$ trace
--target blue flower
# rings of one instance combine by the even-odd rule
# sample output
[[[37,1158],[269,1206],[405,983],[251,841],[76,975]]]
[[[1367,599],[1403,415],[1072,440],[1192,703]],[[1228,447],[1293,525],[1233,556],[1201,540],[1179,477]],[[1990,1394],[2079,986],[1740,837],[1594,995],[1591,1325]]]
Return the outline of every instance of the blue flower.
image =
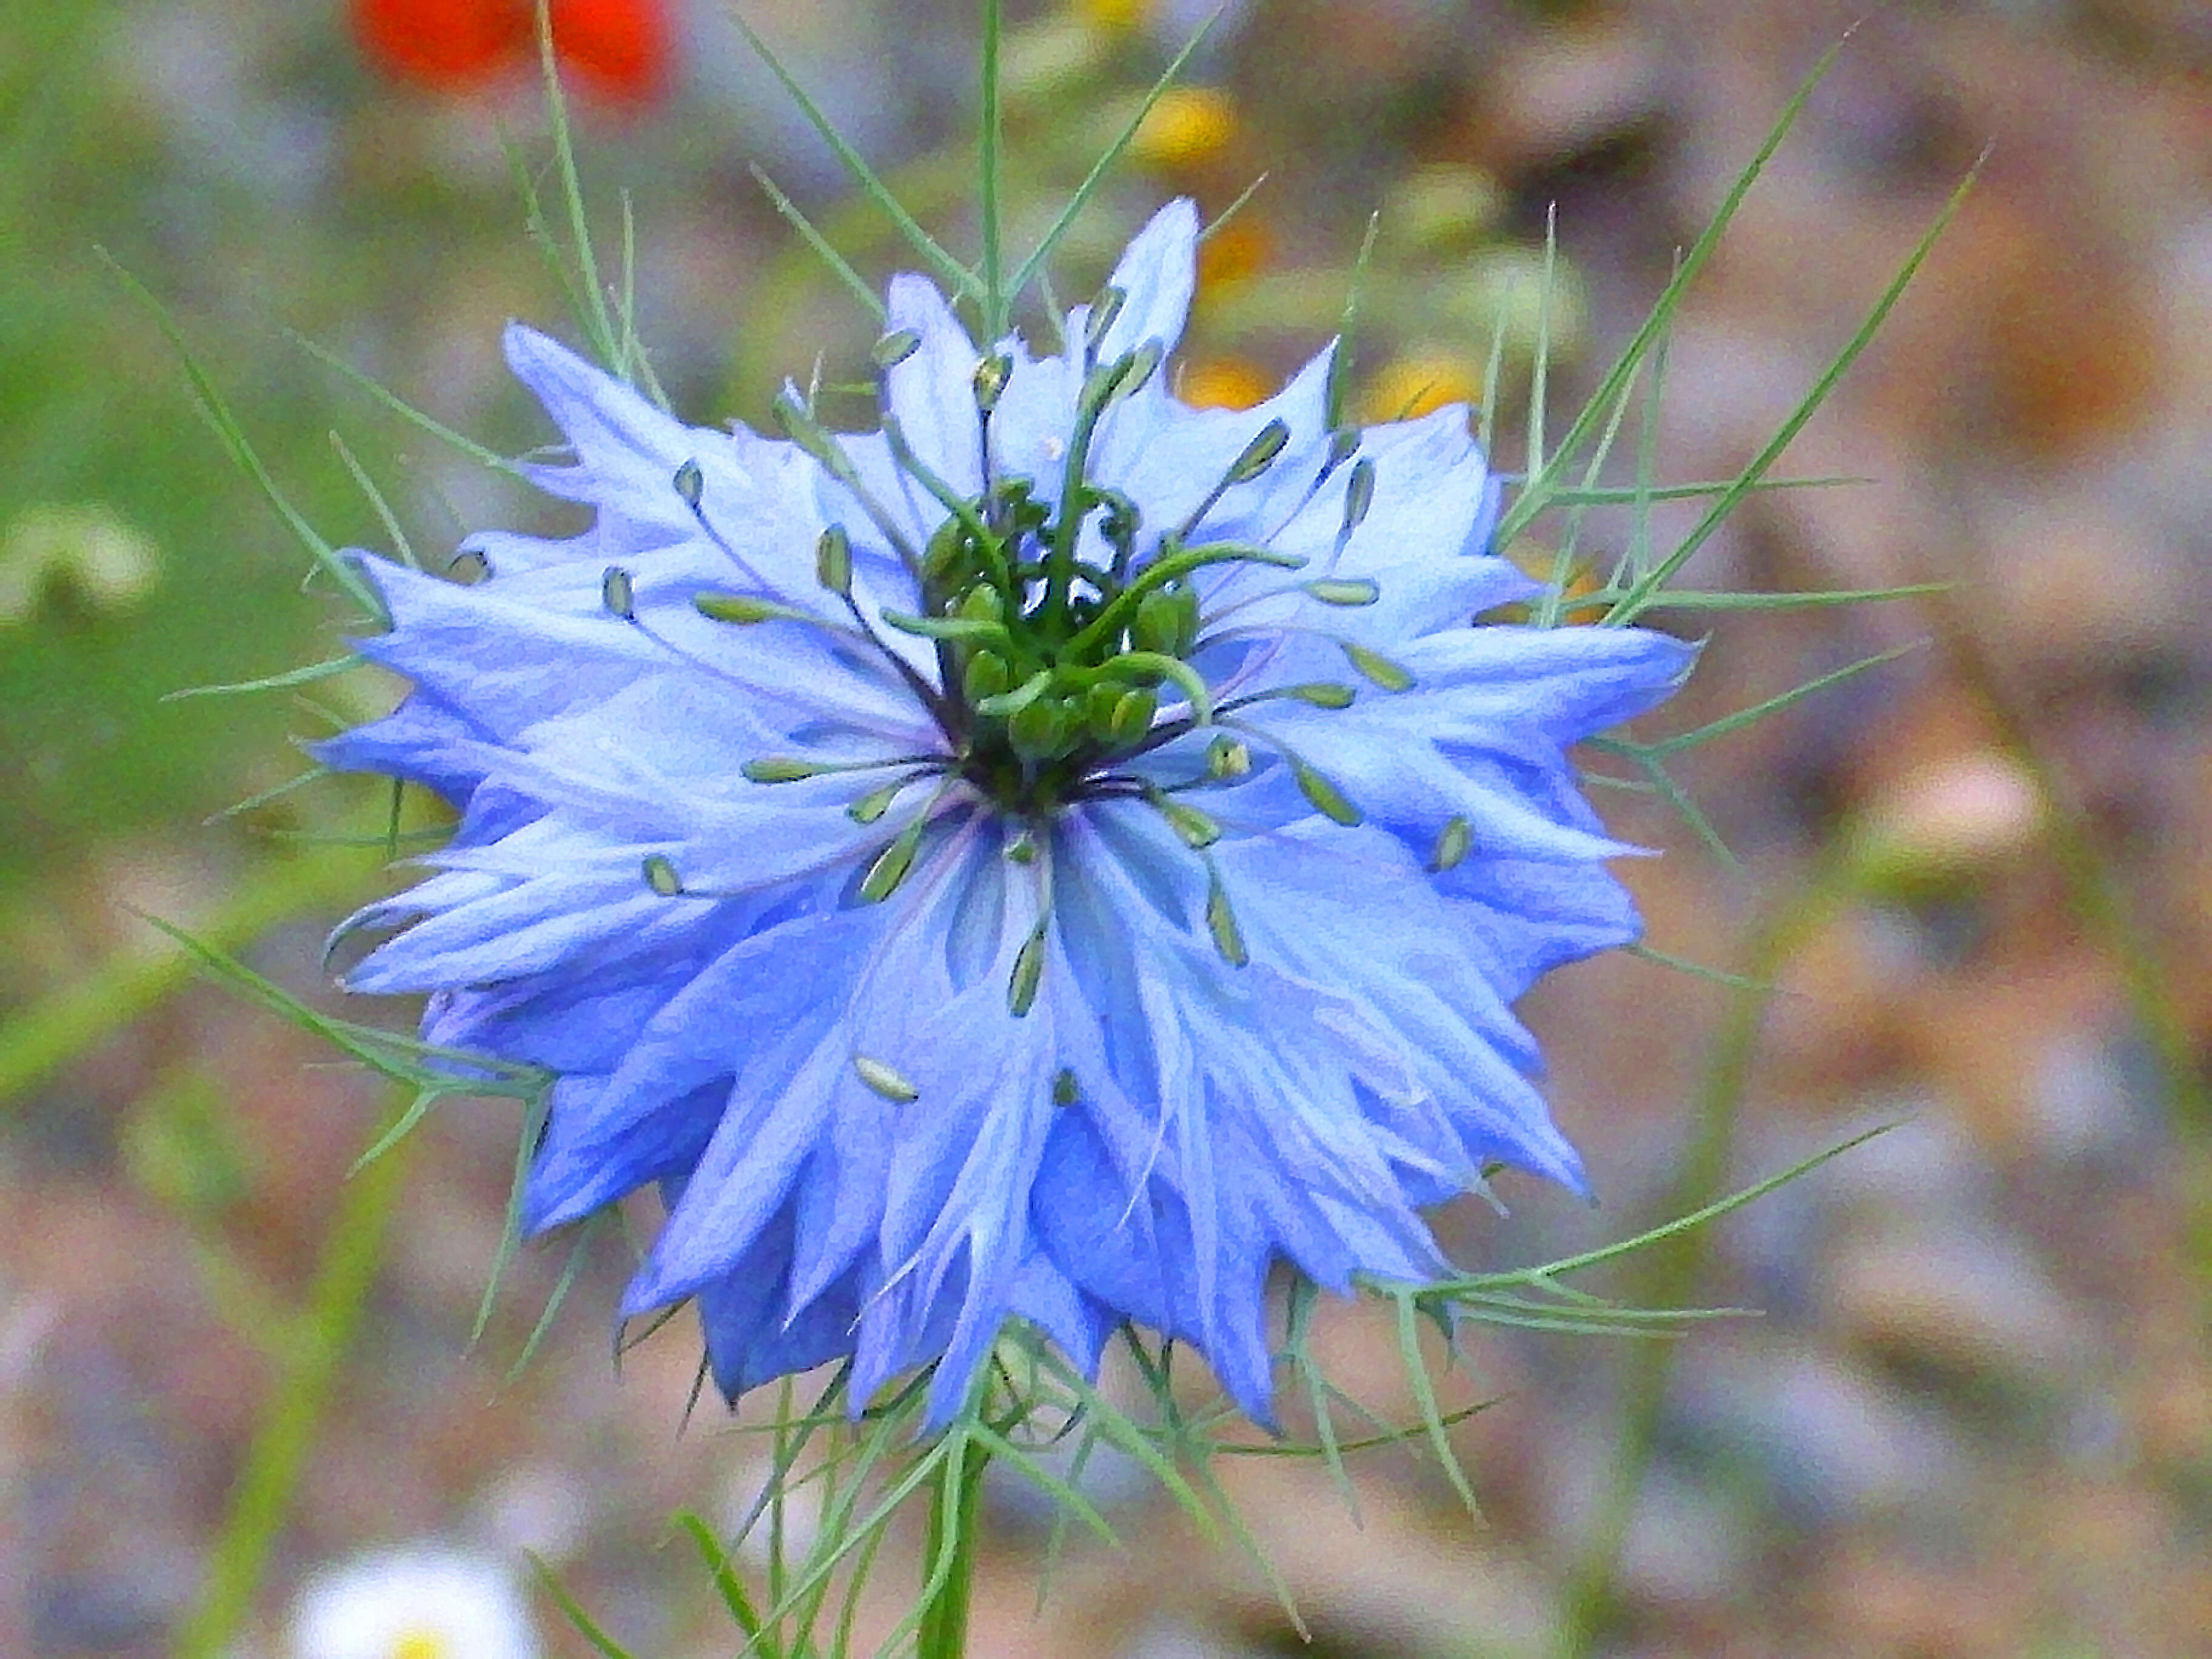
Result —
[[[1353,433],[1329,426],[1327,353],[1251,411],[1197,410],[1176,400],[1167,363],[1192,296],[1196,219],[1176,203],[1133,240],[1097,304],[1068,314],[1062,351],[1037,358],[1016,337],[980,351],[937,290],[912,276],[890,284],[877,432],[832,434],[787,388],[777,438],[687,427],[539,334],[511,329],[509,361],[563,430],[574,463],[526,469],[539,488],[593,509],[591,528],[566,542],[484,532],[466,543],[487,574],[466,586],[369,558],[391,627],[361,649],[413,684],[396,713],[325,745],[327,761],[426,784],[460,812],[427,879],[355,920],[387,936],[349,977],[362,991],[430,994],[423,1035],[557,1073],[522,1206],[528,1231],[560,1227],[657,1182],[668,1217],[623,1303],[629,1316],[696,1299],[714,1374],[726,1393],[847,1358],[855,1401],[931,1363],[933,1419],[956,1412],[1006,1321],[1029,1320],[1087,1370],[1124,1321],[1194,1344],[1255,1420],[1272,1419],[1265,1282],[1279,1261],[1328,1290],[1448,1273],[1420,1213],[1504,1162],[1581,1188],[1583,1171],[1533,1085],[1540,1055],[1510,1006],[1547,969],[1632,939],[1637,922],[1565,750],[1662,700],[1688,672],[1690,648],[1650,631],[1472,624],[1533,586],[1488,549],[1499,492],[1457,409]]]

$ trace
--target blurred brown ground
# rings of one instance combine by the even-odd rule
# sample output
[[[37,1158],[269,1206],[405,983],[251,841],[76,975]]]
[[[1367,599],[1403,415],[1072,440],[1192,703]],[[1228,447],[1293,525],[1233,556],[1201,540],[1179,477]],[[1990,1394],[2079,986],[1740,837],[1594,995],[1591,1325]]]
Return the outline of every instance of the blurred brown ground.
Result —
[[[2106,949],[2077,915],[1971,662],[1992,664],[2011,709],[2077,797],[2199,1058],[2212,1036],[2212,23],[2185,0],[1989,3],[1881,9],[1858,29],[1689,302],[1668,367],[1663,475],[1725,477],[1772,431],[1986,146],[1980,182],[1878,342],[1792,449],[1784,470],[1872,482],[1757,500],[1706,548],[1690,574],[1710,587],[1956,583],[1954,604],[1729,619],[1716,629],[1690,714],[1709,719],[1883,647],[1919,642],[1905,659],[1695,756],[1688,778],[1743,863],[1726,868],[1662,812],[1632,803],[1615,822],[1667,855],[1629,868],[1661,950],[1725,968],[1854,824],[1917,837],[1909,880],[1838,907],[1792,960],[1759,1055],[1735,1164],[1750,1179],[1881,1121],[1902,1127],[1721,1226],[1700,1302],[1763,1310],[1686,1336],[1604,1653],[2148,1658],[2212,1651],[2212,1368],[2206,1352],[2208,1138],[2169,1098]],[[0,1651],[52,1657],[163,1653],[262,1404],[252,1297],[301,1293],[345,1168],[390,1103],[269,1018],[207,988],[187,991],[14,1106],[0,1152]],[[693,1354],[674,1330],[611,1368],[602,1324],[622,1263],[597,1261],[543,1352],[516,1381],[502,1376],[558,1272],[557,1251],[526,1256],[482,1345],[467,1346],[513,1152],[506,1109],[448,1109],[424,1131],[391,1256],[278,1556],[258,1654],[302,1571],[369,1542],[439,1533],[545,1550],[580,1597],[641,1655],[733,1650],[665,1516],[679,1503],[726,1515],[758,1478],[758,1448],[705,1409],[681,1431]],[[1560,245],[1589,289],[1591,371],[1627,332],[1811,63],[1860,17],[1854,4],[1657,0],[1557,7],[1279,0],[1243,20],[1220,74],[1249,112],[1285,246],[1357,241],[1364,166],[1458,161],[1490,173],[1524,235],[1558,203]],[[1454,1432],[1486,1510],[1474,1528],[1419,1457],[1363,1458],[1356,1526],[1318,1467],[1251,1461],[1226,1474],[1328,1655],[1538,1655],[1612,1449],[1620,1349],[1596,1339],[1481,1335],[1475,1389],[1499,1401]],[[1531,1000],[1559,1118],[1589,1155],[1602,1208],[1509,1182],[1510,1221],[1473,1206],[1443,1224],[1462,1260],[1480,1266],[1586,1248],[1652,1218],[1725,990],[1624,957],[1565,972]],[[1012,1497],[998,1504],[974,1648],[978,1655],[1243,1656],[1301,1650],[1263,1581],[1235,1553],[1204,1547],[1159,1499],[1107,1492],[1126,1549],[1073,1544],[1038,1611],[1039,1535]],[[6,989],[24,1004],[130,939],[120,903],[188,915],[205,858],[189,828],[92,854],[48,905],[70,942],[25,952]],[[217,1113],[239,1161],[216,1196],[164,1188],[144,1127],[185,1109]],[[717,340],[738,298],[680,278],[707,264],[681,224],[659,227],[670,339]],[[1384,1328],[1342,1308],[1326,1336],[1368,1399],[1409,1409]],[[316,918],[264,945],[256,964],[295,987],[316,983]],[[416,337],[481,356],[485,307],[453,287],[453,310]],[[163,27],[220,36],[230,17],[178,7]],[[228,1290],[201,1233],[243,1265]],[[884,1607],[911,1582],[886,1563]]]

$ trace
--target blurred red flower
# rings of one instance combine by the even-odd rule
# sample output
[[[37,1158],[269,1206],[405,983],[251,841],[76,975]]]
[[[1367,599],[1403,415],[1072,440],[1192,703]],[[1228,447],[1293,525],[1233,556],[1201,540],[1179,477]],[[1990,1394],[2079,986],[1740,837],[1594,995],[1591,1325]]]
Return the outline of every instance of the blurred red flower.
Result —
[[[465,93],[528,70],[536,55],[535,9],[531,0],[349,0],[354,31],[367,57],[393,78],[441,92]],[[550,21],[556,59],[589,92],[612,103],[638,106],[665,91],[672,57],[672,34],[665,0],[550,0]]]

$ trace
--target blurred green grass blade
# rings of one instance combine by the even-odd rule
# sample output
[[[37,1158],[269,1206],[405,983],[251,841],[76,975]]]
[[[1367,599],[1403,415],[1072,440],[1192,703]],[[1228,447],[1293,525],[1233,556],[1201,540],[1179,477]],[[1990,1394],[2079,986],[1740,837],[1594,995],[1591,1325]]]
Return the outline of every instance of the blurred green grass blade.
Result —
[[[1943,590],[1945,584],[1911,584],[1881,589],[1829,590],[1780,592],[1666,588],[1644,606],[1647,611],[1684,611],[1717,612],[1795,611],[1927,598]],[[1589,592],[1572,600],[1567,609],[1581,611],[1618,603],[1629,590],[1615,586]]]
[[[118,954],[84,980],[41,998],[14,1012],[0,1027],[0,1103],[22,1093],[167,999],[195,976],[203,959],[172,932],[167,946],[146,953]],[[269,861],[243,881],[238,897],[202,923],[198,938],[219,951],[241,948],[282,921],[349,902],[370,884],[358,857],[319,855]]]
[[[596,354],[610,373],[627,379],[623,340],[611,315],[589,227],[569,120],[565,89],[562,84],[548,0],[536,0],[537,49],[563,210],[568,222],[570,256],[574,260],[577,285],[584,300],[581,319]]]
[[[1007,286],[1010,296],[1018,297],[1045,267],[1083,210],[1086,207],[1134,138],[1145,118],[1172,85],[1211,31],[1213,19],[1208,18],[1178,52],[1146,94],[1129,120],[1091,168],[1034,249],[1023,261]]]
[[[419,571],[423,568],[409,538],[381,489],[339,433],[333,430],[327,435],[335,453],[377,517],[395,552],[408,568]]]
[[[1378,235],[1381,216],[1379,210],[1370,214],[1347,286],[1326,390],[1326,422],[1332,432],[1343,428],[1346,390],[1355,368],[1363,293]]]
[[[1472,1274],[1423,1288],[1418,1294],[1420,1298],[1449,1302],[1459,1288],[1479,1293],[1534,1287],[1558,1289],[1549,1282],[1626,1257],[1679,1236],[1696,1231],[1789,1184],[1896,1127],[1885,1122],[1862,1132],[1788,1166],[1778,1173],[1626,1239],[1527,1268]],[[1763,986],[1758,994],[1763,997],[1771,988]]]
[[[536,1553],[526,1552],[538,1585],[550,1598],[571,1628],[603,1659],[632,1659],[632,1656],[592,1618],[578,1600],[565,1588],[550,1565]]]
[[[1609,625],[1623,625],[1634,620],[1672,577],[1734,512],[1737,505],[1766,472],[1831,394],[1840,380],[1871,342],[1965,202],[1978,177],[1984,162],[1978,161],[1952,193],[1856,331],[1833,357],[1800,403],[1744,469],[1737,479],[1715,500],[1702,520],[1680,543],[1638,581],[1628,595],[1603,619]]]
[[[1670,325],[1688,288],[1703,268],[1751,189],[1799,118],[1814,91],[1832,67],[1844,44],[1840,41],[1824,53],[1790,99],[1751,161],[1738,173],[1721,204],[1678,264],[1674,274],[1552,453],[1554,461],[1571,461]],[[1552,502],[1558,486],[1548,466],[1540,474],[1534,471],[1504,516],[1496,538],[1498,545],[1507,545]]]
[[[208,1572],[198,1602],[175,1638],[176,1659],[218,1659],[233,1652],[265,1571],[343,1362],[354,1340],[381,1258],[383,1243],[409,1168],[404,1157],[381,1159],[343,1185],[309,1299],[289,1346],[291,1358],[279,1379],[230,1496],[228,1516],[211,1551]]]
[[[191,349],[175,318],[149,289],[102,248],[100,256],[128,291],[146,307],[183,367],[197,404],[237,465],[245,471],[321,570],[331,578],[365,613],[382,624],[389,623],[380,599],[371,585],[316,531],[275,481],[237,416]]]
[[[331,349],[299,331],[287,329],[286,335],[298,347],[331,368],[404,421],[459,453],[495,471],[513,471],[511,460],[425,413]]]
[[[753,165],[748,170],[781,216],[787,221],[849,292],[853,293],[879,323],[886,318],[885,302],[809,218],[760,167]]]
[[[980,194],[982,337],[987,344],[1001,339],[1009,327],[1010,301],[1005,284],[1002,239],[1003,181],[1001,159],[1004,136],[1001,106],[1000,57],[1004,24],[1002,0],[984,0],[981,53],[978,151]]]
[[[805,90],[775,52],[738,11],[732,8],[725,12],[865,195],[886,216],[915,253],[952,288],[957,298],[979,298],[977,276],[933,238],[915,220],[870,164],[854,150],[827,115]]]
[[[1668,736],[1646,745],[1651,755],[1662,757],[1684,751],[1747,727],[1772,714],[1783,711],[1825,690],[1921,649],[1917,643],[1909,643],[1860,659],[1689,731]]]
[[[731,1553],[725,1549],[710,1524],[695,1511],[682,1509],[673,1516],[678,1526],[692,1541],[726,1611],[750,1641],[757,1644],[765,1629],[732,1565]]]
[[[266,690],[293,688],[333,677],[362,665],[365,659],[355,653],[330,659],[253,680],[178,689],[163,694],[162,702],[173,702],[207,696],[241,695]]]

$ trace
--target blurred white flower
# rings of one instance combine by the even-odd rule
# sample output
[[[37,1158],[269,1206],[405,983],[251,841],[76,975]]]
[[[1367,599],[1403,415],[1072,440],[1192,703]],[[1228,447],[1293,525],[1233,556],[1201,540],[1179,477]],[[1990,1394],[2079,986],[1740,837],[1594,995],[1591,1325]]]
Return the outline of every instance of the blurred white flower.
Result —
[[[487,1555],[438,1545],[423,1545],[364,1553],[324,1568],[306,1582],[295,1601],[287,1650],[292,1659],[539,1659],[541,1650],[523,1592],[506,1565]]]

